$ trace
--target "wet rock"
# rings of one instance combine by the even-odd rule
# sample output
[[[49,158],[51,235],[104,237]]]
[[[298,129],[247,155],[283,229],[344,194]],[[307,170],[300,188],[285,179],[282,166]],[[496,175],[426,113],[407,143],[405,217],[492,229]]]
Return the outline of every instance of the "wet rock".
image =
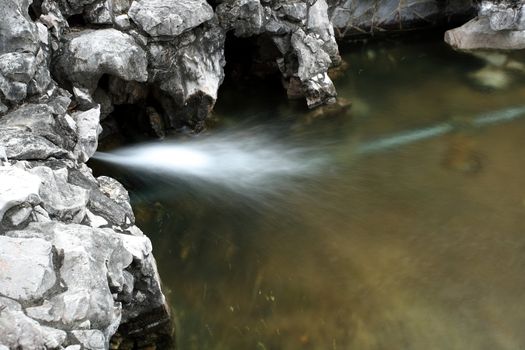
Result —
[[[211,19],[214,15],[213,10],[207,2],[203,0],[134,0],[128,12],[130,18],[144,31],[149,35],[153,37],[160,37],[164,36],[171,37],[177,36],[188,30],[193,28]]]
[[[0,295],[22,301],[27,301],[42,298],[47,291],[55,285],[56,279],[52,258],[52,247],[50,243],[42,239],[35,238],[27,239],[23,239],[0,236],[0,280]]]

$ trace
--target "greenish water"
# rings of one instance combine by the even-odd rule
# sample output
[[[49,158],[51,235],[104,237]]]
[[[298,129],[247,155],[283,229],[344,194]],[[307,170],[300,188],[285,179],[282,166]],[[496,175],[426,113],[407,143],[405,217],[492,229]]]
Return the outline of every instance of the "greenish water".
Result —
[[[279,176],[238,188],[197,178],[156,175],[135,170],[123,174],[109,167],[106,173],[115,175],[130,188],[138,224],[152,240],[161,276],[177,320],[177,341],[181,350],[312,349],[400,350],[417,349],[525,349],[525,119],[479,128],[469,126],[468,119],[487,112],[525,104],[525,76],[514,62],[504,69],[509,85],[499,89],[481,88],[471,77],[485,64],[480,60],[454,52],[436,40],[431,42],[377,43],[353,49],[344,56],[350,67],[336,82],[339,95],[353,102],[352,109],[325,117],[313,115],[284,100],[279,89],[259,84],[223,89],[215,112],[221,121],[211,133],[242,140],[269,136],[268,147],[280,144],[305,149],[300,159],[322,156],[326,161],[313,172]],[[359,145],[389,135],[445,122],[456,125],[453,132],[375,153],[358,155]]]

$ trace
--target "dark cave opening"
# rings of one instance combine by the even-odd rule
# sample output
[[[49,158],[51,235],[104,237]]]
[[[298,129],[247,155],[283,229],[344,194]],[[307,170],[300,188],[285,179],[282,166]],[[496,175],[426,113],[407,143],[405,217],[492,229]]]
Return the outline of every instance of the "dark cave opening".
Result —
[[[282,56],[269,36],[265,35],[261,35],[243,38],[236,37],[233,32],[228,32],[225,43],[225,56],[226,60],[225,73],[225,84],[233,82],[241,87],[245,84],[252,84],[256,79],[257,83],[264,81],[271,83],[280,82],[281,76],[277,63],[277,59]]]
[[[69,27],[85,27],[87,24],[84,18],[83,14],[76,14],[67,18],[67,20]]]
[[[225,43],[225,55],[226,61],[224,81],[219,90],[217,102],[214,108],[214,115],[231,115],[231,106],[239,105],[241,97],[243,105],[253,105],[254,110],[264,102],[266,110],[270,110],[276,106],[291,102],[287,97],[285,86],[277,61],[282,55],[269,35],[260,35],[242,38],[236,37],[233,32],[228,32]],[[259,98],[264,95],[264,99]]]
[[[42,0],[35,0],[29,5],[28,9],[28,13],[31,19],[34,21],[38,20],[42,14]]]

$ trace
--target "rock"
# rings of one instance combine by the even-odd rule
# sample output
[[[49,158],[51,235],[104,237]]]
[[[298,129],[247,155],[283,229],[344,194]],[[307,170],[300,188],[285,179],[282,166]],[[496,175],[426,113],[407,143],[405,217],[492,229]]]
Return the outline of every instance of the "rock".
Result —
[[[130,221],[134,223],[135,219],[130,203],[130,198],[128,192],[123,185],[116,180],[106,176],[101,176],[96,179],[99,185],[100,191],[112,200],[119,205],[125,210]]]
[[[133,39],[130,35],[121,32],[115,29],[101,29],[99,30],[86,30],[71,33],[67,36],[63,51],[57,58],[57,63],[55,67],[60,78],[66,81],[70,81],[77,86],[89,88],[91,92],[95,91],[98,82],[102,75],[106,74],[118,77],[124,80],[145,82],[148,78],[147,68],[148,64],[146,53]]]
[[[525,6],[518,1],[503,1],[483,0],[481,4],[479,12],[480,16],[489,18],[490,25],[491,29],[495,31],[510,30],[514,31],[519,30],[525,30]]]
[[[67,181],[68,173],[66,167],[55,171],[47,167],[39,166],[30,170],[31,173],[38,176],[41,180],[43,184],[40,191],[40,195],[43,202],[42,207],[49,213],[51,217],[65,222],[80,223],[86,215],[86,208],[89,197],[89,191],[77,186],[69,184]]]
[[[308,106],[312,108],[319,105],[333,103],[336,95],[334,86],[327,74],[328,68],[339,63],[340,58],[331,23],[328,16],[328,5],[325,0],[288,2],[284,1],[261,2],[257,0],[234,0],[221,3],[217,8],[217,15],[222,26],[227,30],[233,30],[237,36],[263,35],[269,35],[282,56],[275,59],[285,80],[288,96],[292,98],[305,97]]]
[[[207,2],[203,0],[134,0],[128,12],[130,18],[144,31],[152,37],[163,37],[161,36],[173,37],[177,36],[213,18],[214,14],[213,10]]]
[[[4,167],[0,167],[0,222],[1,222],[6,211],[13,207],[24,203],[31,204],[38,204],[42,201],[39,195],[41,185],[41,181],[37,176],[33,175],[26,171],[15,167]]]
[[[47,44],[43,41],[37,26],[30,18],[27,10],[30,4],[29,0],[6,0],[0,3],[0,13],[4,14],[0,26],[0,100],[4,99],[11,104],[17,104],[30,95],[41,94],[51,81],[47,64],[47,53],[43,50]]]
[[[225,32],[215,21],[210,21],[190,32],[182,34],[173,41],[152,43],[148,46],[150,61],[150,75],[153,79],[152,83],[157,84],[160,90],[158,97],[167,115],[167,127],[178,128],[185,124],[195,129],[199,130],[204,127],[204,123],[215,103],[217,96],[218,89],[224,78],[223,68],[225,64],[224,53]]]
[[[86,320],[104,333],[107,342],[116,329],[120,321],[121,305],[113,300],[111,288],[115,288],[116,293],[121,288],[124,281],[123,270],[132,262],[132,255],[124,249],[119,236],[110,230],[100,230],[81,225],[68,225],[53,223],[39,224],[33,223],[28,226],[27,231],[11,231],[8,235],[23,236],[28,234],[44,236],[55,248],[61,257],[60,276],[67,289],[46,301],[40,306],[31,307],[27,309],[28,315],[38,320],[49,322],[60,322],[64,329],[74,330]]]
[[[450,30],[445,33],[445,41],[454,48],[464,50],[493,49],[509,50],[525,49],[525,5],[522,1],[504,0],[483,0],[479,9],[478,17],[468,22],[461,27]]]
[[[25,206],[20,206],[16,208],[14,208],[14,213],[12,209],[10,215],[7,215],[9,223],[11,227],[16,227],[21,225],[27,220],[28,220],[33,211],[32,207],[27,205]]]
[[[103,179],[101,187],[99,187],[97,180],[75,169],[69,169],[69,179],[70,183],[83,188],[89,190],[89,196],[88,207],[92,214],[100,217],[113,225],[125,227],[134,224],[135,219],[129,202],[125,203],[122,201],[127,195],[127,191],[117,182]]]
[[[78,139],[77,145],[75,146],[74,153],[78,160],[85,163],[96,151],[98,146],[98,135],[102,132],[102,128],[99,123],[100,119],[100,107],[95,108],[84,112],[77,112],[72,114],[72,118],[75,122],[77,127]]]
[[[505,50],[514,49],[525,49],[525,31],[511,31],[507,30],[501,31],[496,31],[491,28],[490,21],[487,17],[481,17],[472,20],[460,27],[450,30],[445,33],[445,40],[448,44],[457,49],[467,50],[484,49],[501,49]]]
[[[103,333],[97,330],[77,330],[71,332],[80,342],[86,350],[102,350],[106,349],[106,345],[105,338]]]
[[[56,279],[54,270],[51,244],[45,240],[36,238],[27,239],[23,239],[0,236],[0,295],[15,299],[22,301],[27,301],[42,298],[47,291],[54,286]]]
[[[261,34],[265,25],[267,25],[267,18],[271,11],[269,8],[264,8],[259,0],[235,0],[233,1],[225,1],[218,6],[216,11],[221,24],[226,30],[234,30],[235,35],[239,37],[246,37],[254,35]]]
[[[68,157],[68,152],[52,143],[42,136],[36,135],[21,127],[0,127],[0,143],[5,147],[8,159],[26,160],[45,159],[53,157],[59,158]]]
[[[479,86],[483,88],[492,89],[503,89],[509,86],[512,80],[508,73],[503,70],[503,69],[491,66],[485,66],[485,67],[473,73],[469,74],[469,77]]]
[[[475,12],[474,2],[470,0],[443,1],[439,0],[381,0],[377,1],[361,0],[329,0],[330,10],[329,8],[330,19],[335,29],[336,35],[340,38],[351,38],[365,35],[385,33],[396,31],[413,30],[417,28],[425,28],[434,27],[471,17]]]
[[[66,332],[48,327],[42,326],[37,322],[28,317],[21,311],[8,306],[0,312],[0,349],[4,346],[8,349],[54,349],[59,348],[66,342]],[[2,307],[2,303],[0,300],[0,310]]]
[[[61,264],[59,271],[63,287],[55,294],[40,305],[26,308],[27,315],[38,321],[59,325],[63,329],[69,331],[85,346],[87,340],[95,336],[97,340],[89,346],[107,348],[110,336],[114,334],[121,321],[128,324],[138,318],[143,326],[145,319],[153,323],[162,323],[169,322],[165,301],[160,289],[160,280],[156,271],[156,267],[151,251],[151,242],[144,236],[134,236],[117,233],[109,229],[96,229],[83,225],[51,223],[31,223],[23,230],[7,232],[5,238],[26,241],[34,239],[46,243],[56,251],[60,258]],[[92,329],[79,332],[87,327]]]

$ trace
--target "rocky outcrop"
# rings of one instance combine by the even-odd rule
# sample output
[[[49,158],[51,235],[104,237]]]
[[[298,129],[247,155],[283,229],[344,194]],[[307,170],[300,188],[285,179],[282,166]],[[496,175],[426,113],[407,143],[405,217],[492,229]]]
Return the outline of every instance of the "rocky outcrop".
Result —
[[[3,17],[0,21],[0,171],[0,349],[107,349],[111,338],[119,328],[129,334],[140,334],[146,326],[170,334],[168,309],[161,288],[149,239],[134,225],[134,218],[125,189],[115,180],[104,177],[96,179],[84,163],[94,154],[98,146],[101,107],[91,99],[101,75],[108,74],[123,81],[147,82],[147,52],[128,34],[112,29],[74,31],[69,29],[64,14],[78,13],[84,7],[60,2],[43,2],[41,8],[24,0],[5,0],[0,5]],[[62,89],[51,77],[51,66],[68,71],[66,88],[71,92]],[[55,75],[60,82],[63,76]]]
[[[331,66],[339,64],[340,60],[332,26],[328,17],[328,6],[325,0],[309,1],[284,1],[235,0],[222,2],[217,8],[217,15],[221,24],[227,31],[232,30],[237,36],[244,37],[259,35],[266,35],[270,37],[281,54],[276,59],[279,68],[285,80],[288,96],[293,97],[306,97],[308,106],[312,107],[335,102],[336,91],[327,73]]]
[[[387,33],[408,31],[416,29],[424,29],[441,26],[471,18],[475,12],[475,0],[469,0],[377,0],[329,0],[330,8],[329,12],[331,21],[339,38],[351,38],[360,36],[379,35]]]
[[[96,150],[99,108],[83,112],[53,112],[45,107],[57,101],[51,100],[45,105],[26,105],[0,118],[0,135],[10,134],[12,142],[4,144],[9,163],[0,167],[0,326],[0,344],[12,349],[62,348],[77,344],[87,349],[108,349],[110,339],[121,325],[130,333],[142,331],[145,326],[142,322],[147,319],[147,326],[155,325],[169,334],[169,316],[160,284],[150,242],[134,224],[134,218],[125,189],[116,181],[106,177],[94,178],[84,163]],[[20,152],[17,146],[26,142],[28,132],[48,142],[31,144],[31,152]],[[60,120],[69,120],[68,128],[59,129]],[[129,327],[138,320],[142,321],[139,327]],[[38,124],[32,117],[42,117]],[[60,149],[60,153],[53,153],[48,150]]]
[[[454,48],[465,50],[492,49],[512,50],[513,49],[525,49],[525,5],[522,1],[512,0],[486,0],[481,3],[478,16],[462,26],[458,28],[447,31],[445,35],[445,41]]]

